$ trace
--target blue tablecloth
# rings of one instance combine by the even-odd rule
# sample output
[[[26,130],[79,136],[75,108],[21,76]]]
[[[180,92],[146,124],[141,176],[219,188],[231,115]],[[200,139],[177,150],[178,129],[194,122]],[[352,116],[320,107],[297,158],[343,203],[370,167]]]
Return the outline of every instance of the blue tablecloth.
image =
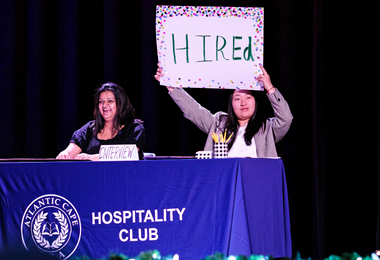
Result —
[[[274,257],[291,257],[291,241],[287,191],[284,167],[281,159],[235,159],[133,161],[131,162],[68,162],[64,161],[44,162],[0,162],[0,254],[19,252],[51,254],[63,259],[86,255],[92,258],[108,256],[110,252],[122,253],[129,256],[137,256],[140,252],[156,249],[164,256],[178,254],[180,259],[191,259],[198,260],[217,252],[229,255],[250,255],[255,254],[270,255]]]

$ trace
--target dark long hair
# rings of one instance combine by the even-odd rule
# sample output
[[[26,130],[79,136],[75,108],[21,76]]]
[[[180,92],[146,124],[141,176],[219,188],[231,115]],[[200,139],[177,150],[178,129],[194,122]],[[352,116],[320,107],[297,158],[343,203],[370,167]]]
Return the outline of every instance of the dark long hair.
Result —
[[[256,105],[254,114],[251,117],[248,123],[244,136],[244,139],[247,146],[251,145],[252,139],[255,134],[259,131],[261,127],[266,128],[266,120],[267,118],[263,110],[259,105],[259,98],[257,98],[257,93],[250,90],[248,94],[252,95],[255,99],[255,103]],[[238,127],[238,121],[233,109],[232,103],[234,91],[231,91],[229,96],[228,107],[227,115],[222,116],[220,117],[219,126],[223,120],[225,123],[224,129],[219,129],[223,131],[226,129],[227,133],[227,136],[229,136],[233,133],[231,139],[228,144],[228,150],[230,150],[235,141],[236,136]]]
[[[99,88],[95,90],[94,99],[94,112],[93,114],[95,122],[94,123],[94,135],[99,134],[104,127],[105,122],[99,110],[99,98],[101,93],[107,91],[112,91],[115,97],[116,106],[117,108],[117,112],[114,117],[113,124],[114,130],[119,131],[121,126],[136,118],[135,115],[135,111],[131,104],[130,100],[125,91],[120,85],[110,82],[102,84]]]

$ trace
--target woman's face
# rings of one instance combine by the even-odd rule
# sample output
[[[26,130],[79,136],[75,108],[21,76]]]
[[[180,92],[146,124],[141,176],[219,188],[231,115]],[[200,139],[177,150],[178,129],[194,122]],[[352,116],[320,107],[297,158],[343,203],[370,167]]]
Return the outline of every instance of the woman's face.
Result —
[[[233,110],[239,122],[240,126],[244,126],[249,120],[254,113],[255,111],[256,104],[255,99],[251,94],[252,93],[248,90],[235,90],[233,94],[232,100],[232,104]]]
[[[114,118],[117,111],[117,109],[115,97],[112,91],[105,91],[101,93],[100,92],[99,101],[99,110],[102,116],[106,122],[112,122]]]

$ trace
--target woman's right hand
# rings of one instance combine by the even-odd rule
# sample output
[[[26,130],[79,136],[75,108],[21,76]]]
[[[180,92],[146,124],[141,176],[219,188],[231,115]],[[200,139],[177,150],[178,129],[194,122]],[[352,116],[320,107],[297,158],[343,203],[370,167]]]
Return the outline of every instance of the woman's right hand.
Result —
[[[69,154],[66,150],[62,150],[64,151],[60,152],[56,158],[57,159],[71,159],[70,155]]]
[[[78,154],[82,152],[81,148],[77,145],[73,143],[70,143],[66,149],[60,152],[56,158],[57,159],[72,159]]]
[[[160,64],[157,64],[158,68],[156,74],[154,76],[156,80],[160,82],[160,78],[164,76],[163,70],[161,66],[160,68]],[[166,86],[166,87],[170,93],[173,89],[174,91],[174,87],[172,87]]]

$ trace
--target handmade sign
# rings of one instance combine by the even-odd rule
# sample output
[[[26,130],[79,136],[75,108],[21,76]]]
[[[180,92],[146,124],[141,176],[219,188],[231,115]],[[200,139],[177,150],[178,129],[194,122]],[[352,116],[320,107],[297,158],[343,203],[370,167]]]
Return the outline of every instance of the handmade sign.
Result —
[[[158,60],[165,76],[161,78],[161,84],[166,86],[179,87],[245,89],[261,90],[265,89],[254,79],[261,73],[259,64],[263,64],[264,18],[264,9],[257,7],[212,7],[190,6],[157,6],[156,15],[156,33]]]

